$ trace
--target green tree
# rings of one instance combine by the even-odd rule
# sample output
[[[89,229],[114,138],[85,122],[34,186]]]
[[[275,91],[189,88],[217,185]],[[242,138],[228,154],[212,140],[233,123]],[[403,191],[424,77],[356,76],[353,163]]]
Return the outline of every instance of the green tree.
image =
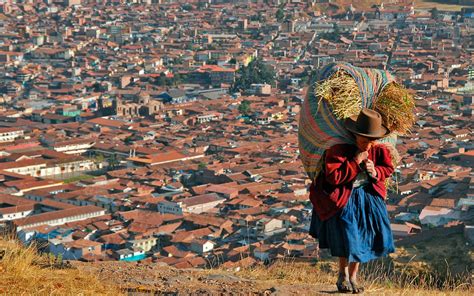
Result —
[[[249,88],[251,84],[261,84],[265,83],[274,85],[275,77],[275,71],[270,67],[264,64],[261,59],[255,59],[249,63],[247,67],[240,68],[237,74],[238,77],[232,88],[232,91],[236,91],[245,90]]]
[[[277,10],[276,17],[278,22],[281,22],[284,18],[284,11],[282,7],[281,7]]]
[[[203,170],[207,168],[207,164],[203,162],[200,162],[198,165],[198,169],[201,170]]]
[[[438,19],[439,15],[439,10],[435,7],[430,10],[432,20],[433,19]]]
[[[110,168],[116,168],[118,165],[119,167],[120,161],[115,154],[112,154],[108,159],[108,163]]]
[[[159,77],[155,79],[155,84],[159,86],[165,86],[167,82],[167,78],[165,74],[162,72]]]
[[[190,4],[187,3],[182,5],[182,9],[187,11],[191,11],[193,10],[193,6]]]
[[[246,100],[245,100],[243,101],[242,101],[238,108],[239,112],[243,115],[248,115],[250,112],[250,102]]]

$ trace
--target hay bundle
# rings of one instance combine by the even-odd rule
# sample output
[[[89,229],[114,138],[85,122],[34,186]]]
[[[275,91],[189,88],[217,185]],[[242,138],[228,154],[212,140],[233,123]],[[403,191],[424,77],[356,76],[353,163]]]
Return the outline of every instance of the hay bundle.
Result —
[[[351,77],[346,71],[338,70],[332,76],[316,85],[314,89],[314,95],[321,100],[326,100],[331,107],[333,113],[337,119],[342,120],[348,117],[359,114],[362,109],[362,100],[359,88],[354,78]]]
[[[393,78],[388,71],[355,67],[347,63],[335,63],[327,66],[321,70],[318,77],[310,85],[308,92],[301,109],[298,135],[300,156],[308,176],[313,180],[322,169],[322,156],[325,150],[336,144],[344,143],[355,144],[353,135],[345,128],[343,123],[345,118],[358,114],[363,107],[377,110],[383,117],[383,122],[392,133],[378,142],[391,145],[389,149],[395,168],[399,162],[399,157],[395,147],[397,135],[406,133],[412,125],[414,121],[413,109],[414,105],[413,99],[404,88],[394,82]]]
[[[413,97],[404,87],[394,82],[393,82],[386,85],[376,99],[374,109],[380,113],[385,125],[392,133],[396,133],[400,135],[403,135],[409,132],[411,127],[415,122],[415,118],[414,111],[415,105]]]

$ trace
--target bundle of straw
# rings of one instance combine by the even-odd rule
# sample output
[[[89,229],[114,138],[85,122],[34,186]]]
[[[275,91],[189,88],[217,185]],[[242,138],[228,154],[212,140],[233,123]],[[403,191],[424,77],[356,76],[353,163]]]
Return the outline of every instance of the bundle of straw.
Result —
[[[316,84],[314,91],[316,98],[319,98],[319,104],[323,99],[327,101],[331,108],[333,113],[337,119],[342,120],[348,117],[359,114],[362,108],[362,100],[359,87],[353,77],[349,75],[346,71],[338,70],[330,77]]]
[[[375,101],[374,109],[380,113],[384,124],[392,133],[395,132],[400,135],[403,135],[409,133],[411,128],[415,121],[415,117],[414,113],[415,103],[412,95],[402,86],[394,82],[391,82],[385,86]]]

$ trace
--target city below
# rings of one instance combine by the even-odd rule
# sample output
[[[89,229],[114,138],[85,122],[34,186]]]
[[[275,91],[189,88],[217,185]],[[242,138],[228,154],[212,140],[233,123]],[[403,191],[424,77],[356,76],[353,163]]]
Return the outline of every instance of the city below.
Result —
[[[247,267],[289,257],[308,262],[322,257],[317,241],[308,234],[312,210],[308,189],[310,182],[301,162],[298,146],[298,124],[300,108],[315,75],[327,64],[347,62],[358,67],[386,69],[413,94],[416,102],[416,123],[409,135],[398,138],[396,147],[401,157],[388,194],[387,205],[396,246],[407,246],[457,235],[464,245],[474,245],[473,123],[474,87],[474,1],[457,1],[459,10],[429,9],[424,1],[386,1],[364,6],[337,4],[345,1],[275,1],[73,0],[0,1],[0,230],[7,235],[14,235],[26,245],[34,243],[40,250],[66,260],[159,262],[179,268]]]

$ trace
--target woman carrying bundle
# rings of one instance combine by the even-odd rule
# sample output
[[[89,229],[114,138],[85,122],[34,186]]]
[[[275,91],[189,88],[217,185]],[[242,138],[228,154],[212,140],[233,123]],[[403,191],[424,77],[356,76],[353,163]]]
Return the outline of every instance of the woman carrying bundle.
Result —
[[[354,116],[346,119],[345,126],[355,137],[355,145],[347,144],[341,144],[335,145],[326,150],[324,157],[323,170],[313,182],[310,188],[310,199],[313,205],[313,213],[309,234],[318,239],[320,248],[328,248],[332,256],[339,257],[339,273],[336,285],[339,292],[361,293],[365,289],[357,283],[357,275],[359,264],[395,252],[389,218],[384,200],[387,194],[384,182],[394,171],[389,151],[384,145],[375,143],[375,141],[388,135],[389,131],[382,123],[381,115],[376,111],[364,108],[358,116]]]

